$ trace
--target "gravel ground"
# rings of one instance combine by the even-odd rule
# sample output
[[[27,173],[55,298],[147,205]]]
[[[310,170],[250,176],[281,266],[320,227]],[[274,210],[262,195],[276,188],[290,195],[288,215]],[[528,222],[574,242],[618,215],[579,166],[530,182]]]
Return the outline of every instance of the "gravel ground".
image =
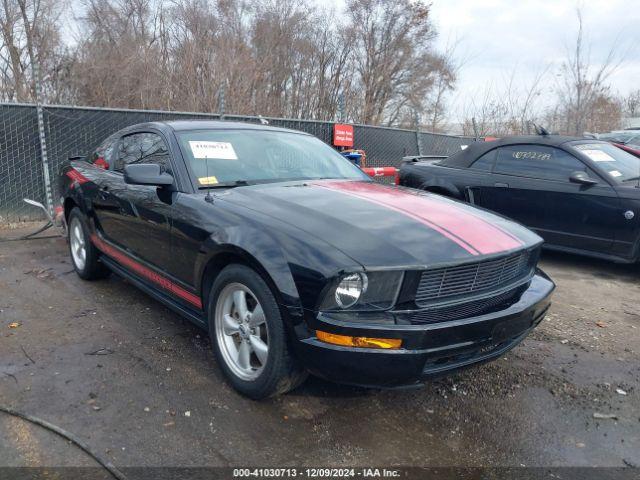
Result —
[[[224,381],[212,357],[207,335],[116,276],[97,282],[84,282],[73,273],[63,238],[0,243],[0,403],[42,418],[72,432],[118,466],[237,466],[340,465],[467,466],[571,466],[640,467],[640,269],[566,255],[545,253],[541,266],[558,284],[551,312],[541,326],[518,347],[499,360],[412,390],[372,390],[336,385],[313,378],[289,395],[258,403],[240,397]],[[93,466],[93,460],[68,442],[22,420],[0,413],[0,466]]]

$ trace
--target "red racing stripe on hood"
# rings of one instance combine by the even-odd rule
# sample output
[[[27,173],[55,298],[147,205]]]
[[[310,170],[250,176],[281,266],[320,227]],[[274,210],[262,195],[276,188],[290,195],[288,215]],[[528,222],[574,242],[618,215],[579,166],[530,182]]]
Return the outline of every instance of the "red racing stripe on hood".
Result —
[[[484,254],[492,254],[521,247],[524,243],[504,230],[484,219],[480,215],[434,196],[412,193],[399,189],[384,186],[379,184],[366,182],[330,181],[313,183],[314,185],[343,193],[360,198],[404,214],[430,227],[456,243],[473,255]]]

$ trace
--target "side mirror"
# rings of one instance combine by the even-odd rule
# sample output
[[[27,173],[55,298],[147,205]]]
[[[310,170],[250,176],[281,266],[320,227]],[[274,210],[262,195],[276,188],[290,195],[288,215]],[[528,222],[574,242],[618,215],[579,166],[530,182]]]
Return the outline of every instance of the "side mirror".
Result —
[[[582,171],[576,171],[571,174],[569,178],[570,182],[588,186],[597,184],[598,182],[590,177],[586,172]]]
[[[174,182],[172,175],[162,171],[160,165],[154,164],[133,164],[124,166],[124,180],[126,184],[139,185],[159,186],[159,187],[172,185]]]

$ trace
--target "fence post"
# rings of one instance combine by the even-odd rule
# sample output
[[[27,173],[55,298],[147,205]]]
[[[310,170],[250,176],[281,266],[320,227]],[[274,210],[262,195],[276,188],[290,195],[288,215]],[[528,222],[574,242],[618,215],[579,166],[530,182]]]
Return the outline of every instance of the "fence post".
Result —
[[[345,98],[343,93],[339,93],[337,98],[338,110],[338,121],[340,122],[344,122],[345,120]]]
[[[41,156],[45,189],[46,206],[50,215],[53,215],[53,200],[51,182],[48,162],[47,149],[44,120],[43,115],[43,107],[41,103],[40,92],[40,73],[38,64],[34,62],[33,69],[34,71],[36,106]]]
[[[218,105],[219,116],[220,120],[223,120],[225,115],[226,104],[225,93],[225,87],[223,84],[220,88],[219,92]]]
[[[422,156],[420,137],[420,117],[417,109],[414,109],[415,122],[416,128],[416,139],[418,156]]]

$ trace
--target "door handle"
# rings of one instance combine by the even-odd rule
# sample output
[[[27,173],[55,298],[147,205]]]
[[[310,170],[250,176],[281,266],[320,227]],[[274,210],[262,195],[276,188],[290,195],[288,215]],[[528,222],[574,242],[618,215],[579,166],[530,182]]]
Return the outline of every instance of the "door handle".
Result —
[[[506,183],[505,183],[498,182],[494,184],[495,187],[504,188],[509,188],[509,185]]]
[[[465,188],[466,196],[467,199],[470,204],[475,205],[476,202],[474,188],[470,186],[466,186]]]

